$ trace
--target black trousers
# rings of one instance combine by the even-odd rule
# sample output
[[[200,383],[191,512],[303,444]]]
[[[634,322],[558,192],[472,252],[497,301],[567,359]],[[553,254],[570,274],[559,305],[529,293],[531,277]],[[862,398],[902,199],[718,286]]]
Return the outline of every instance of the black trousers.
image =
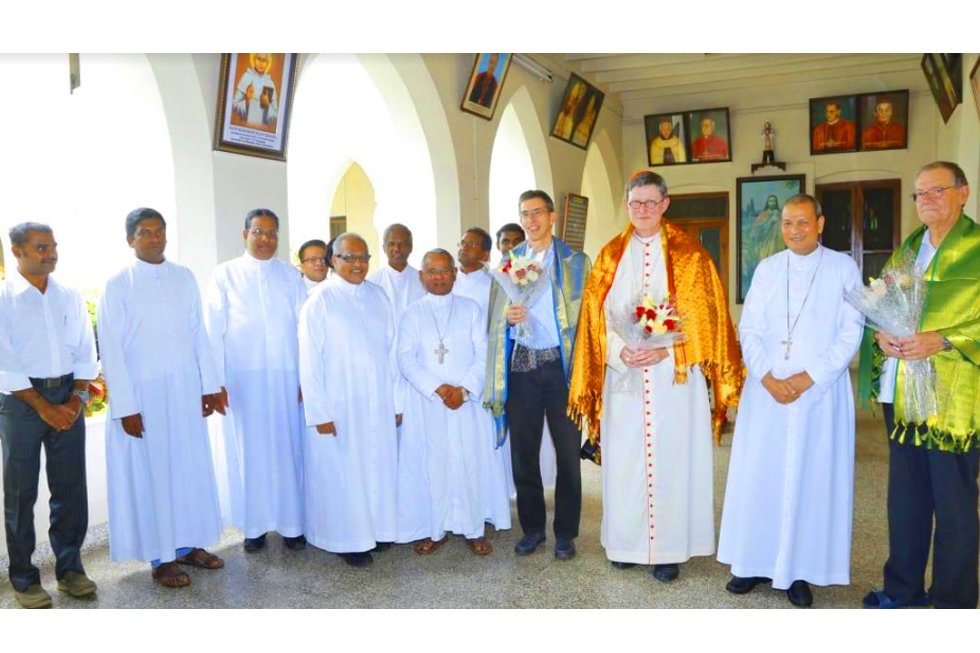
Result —
[[[36,545],[34,525],[34,505],[37,499],[41,448],[45,451],[47,479],[50,492],[50,521],[49,538],[56,557],[56,577],[61,580],[68,571],[84,572],[79,553],[89,524],[85,466],[85,417],[81,414],[69,431],[59,432],[44,422],[33,408],[14,396],[3,394],[0,398],[0,440],[2,444],[5,530],[9,559],[9,575],[11,584],[17,591],[25,591],[31,584],[40,583],[39,570],[30,561]],[[60,404],[67,400],[72,390],[70,375],[58,388],[46,388],[35,382],[35,388],[51,403]]]
[[[540,449],[545,415],[555,445],[557,474],[555,497],[554,533],[556,538],[572,539],[578,536],[581,508],[581,460],[579,456],[581,444],[581,433],[566,415],[568,395],[560,360],[555,360],[527,372],[509,371],[508,396],[505,408],[510,431],[512,464],[516,489],[519,520],[524,533],[545,533],[546,512],[540,468]]]
[[[967,453],[957,454],[913,446],[911,425],[906,434],[905,444],[890,440],[888,490],[889,557],[884,569],[884,590],[893,599],[910,599],[924,594],[924,580],[931,542],[933,550],[932,586],[929,590],[936,608],[976,608],[978,604],[978,556],[980,549],[980,520],[978,516],[978,467],[980,463],[980,452],[976,447]],[[889,435],[894,427],[894,410],[892,404],[883,404],[886,428]]]

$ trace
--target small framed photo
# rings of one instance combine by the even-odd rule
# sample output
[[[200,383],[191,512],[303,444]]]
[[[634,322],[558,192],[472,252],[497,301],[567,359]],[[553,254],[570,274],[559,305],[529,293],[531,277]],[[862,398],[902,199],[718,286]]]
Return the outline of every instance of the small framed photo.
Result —
[[[858,96],[859,111],[860,139],[859,150],[864,151],[899,149],[907,149],[907,132],[909,105],[909,90],[887,92],[862,94]]]
[[[289,119],[292,105],[297,54],[233,53],[222,55],[215,130],[214,149],[219,150],[285,161]]]
[[[789,175],[787,176],[749,177],[737,178],[737,202],[736,225],[737,247],[737,304],[743,304],[751,284],[754,272],[760,261],[769,256],[785,249],[781,228],[781,211],[786,201],[793,196],[805,192],[805,175]]]
[[[671,114],[656,114],[644,116],[648,156],[648,162],[649,166],[682,164],[688,162],[687,146],[688,142],[685,116],[682,112]]]
[[[729,109],[725,108],[707,109],[689,112],[687,116],[688,120],[690,140],[688,150],[691,163],[705,163],[731,161],[731,132],[729,124]]]
[[[980,73],[980,58],[974,66],[970,74],[969,81],[978,113],[980,115]]]
[[[572,144],[582,149],[586,149],[593,133],[605,94],[600,90],[573,72],[566,87],[551,135],[556,138]]]
[[[923,54],[921,66],[945,124],[948,121],[957,106],[962,100],[962,63],[960,54]]]
[[[846,152],[853,152],[857,150],[857,95],[845,95],[810,99],[809,104],[810,130],[810,155]]]
[[[475,55],[473,66],[460,106],[461,110],[478,116],[487,120],[492,120],[511,61],[512,54],[484,53]]]

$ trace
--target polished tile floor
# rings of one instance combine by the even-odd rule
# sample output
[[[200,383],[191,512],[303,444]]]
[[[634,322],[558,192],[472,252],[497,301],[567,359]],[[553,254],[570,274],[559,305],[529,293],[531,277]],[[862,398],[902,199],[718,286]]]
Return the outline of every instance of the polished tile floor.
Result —
[[[139,563],[113,564],[109,559],[104,530],[93,532],[83,554],[88,574],[100,584],[97,599],[79,600],[56,594],[51,551],[39,560],[44,584],[53,595],[55,608],[375,608],[437,607],[442,608],[544,608],[597,607],[620,608],[791,608],[783,592],[762,586],[746,596],[733,596],[723,589],[729,578],[728,568],[710,557],[697,558],[682,566],[681,577],[669,586],[653,580],[644,566],[622,571],[611,568],[600,545],[601,484],[599,467],[583,462],[583,515],[576,559],[560,563],[552,555],[553,538],[531,556],[518,558],[511,552],[520,529],[489,534],[495,549],[492,555],[482,558],[473,556],[458,537],[431,556],[417,556],[409,546],[399,546],[375,555],[375,564],[366,570],[352,570],[337,556],[311,547],[299,552],[286,550],[277,535],[270,535],[266,549],[253,555],[242,552],[240,532],[228,530],[216,551],[227,560],[223,571],[189,570],[193,585],[179,590],[167,589],[153,583],[147,565]],[[880,583],[880,574],[887,552],[885,510],[887,447],[880,421],[869,414],[859,414],[855,487],[854,537],[851,585],[842,587],[814,588],[815,608],[857,608],[869,588]],[[715,453],[715,518],[720,516],[731,442],[730,433]],[[0,582],[0,608],[18,608],[6,575]]]

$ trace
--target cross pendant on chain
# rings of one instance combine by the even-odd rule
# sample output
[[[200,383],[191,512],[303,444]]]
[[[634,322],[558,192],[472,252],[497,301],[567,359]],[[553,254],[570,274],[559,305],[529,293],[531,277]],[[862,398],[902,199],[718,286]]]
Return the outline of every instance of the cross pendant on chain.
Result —
[[[445,354],[449,353],[449,350],[445,348],[442,340],[439,341],[439,347],[432,352],[438,355],[438,364],[444,364],[444,358]]]
[[[793,343],[791,336],[788,336],[786,340],[779,342],[787,347],[784,356],[784,361],[789,359],[791,347]]]

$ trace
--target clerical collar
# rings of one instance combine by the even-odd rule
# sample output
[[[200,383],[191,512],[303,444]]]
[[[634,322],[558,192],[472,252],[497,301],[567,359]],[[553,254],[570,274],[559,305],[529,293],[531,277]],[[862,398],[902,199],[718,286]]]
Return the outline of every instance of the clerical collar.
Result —
[[[441,306],[442,305],[448,304],[452,301],[453,297],[453,293],[448,293],[445,295],[436,295],[431,293],[427,293],[427,297],[429,298],[429,301]]]
[[[246,250],[242,256],[253,265],[261,266],[265,266],[270,265],[272,261],[275,257],[263,260],[255,257],[249,252]]]
[[[137,257],[135,259],[137,267],[145,268],[149,270],[157,270],[168,261],[165,259],[159,263],[151,263]]]
[[[359,284],[355,284],[348,281],[339,275],[334,275],[336,276],[327,279],[323,282],[339,288],[347,292],[357,294],[360,288],[369,282],[363,281]]]
[[[822,246],[819,243],[816,248],[810,253],[803,255],[798,254],[787,248],[790,258],[794,263],[813,262],[819,254]]]
[[[640,236],[635,230],[633,236],[639,241],[645,245],[653,242],[658,239],[660,235],[660,231],[659,231],[651,236],[646,237]]]
[[[410,264],[406,264],[406,267],[401,271],[397,270],[390,265],[386,263],[386,268],[392,273],[396,275],[400,275],[404,274],[408,272],[412,269]]]

